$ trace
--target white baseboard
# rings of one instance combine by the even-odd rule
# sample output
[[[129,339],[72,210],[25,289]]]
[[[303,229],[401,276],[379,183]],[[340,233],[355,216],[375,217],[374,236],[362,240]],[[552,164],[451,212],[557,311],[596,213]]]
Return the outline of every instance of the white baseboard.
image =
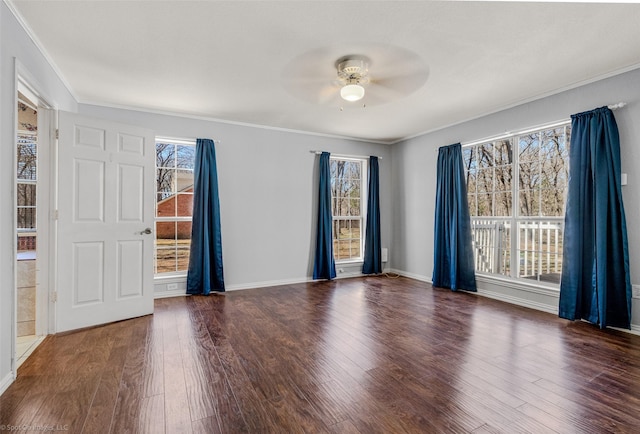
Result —
[[[388,272],[397,274],[402,276],[405,277],[424,282],[432,284],[432,279],[425,276],[407,272],[402,270],[399,270],[391,268],[392,269],[388,269]]]
[[[226,292],[237,291],[241,290],[262,288],[298,284],[314,282],[315,280],[310,277],[301,277],[303,278],[288,279],[268,281],[254,282],[244,284],[228,285],[226,287]],[[172,290],[170,291],[159,291],[154,293],[154,299],[168,298],[170,297],[185,296],[187,295],[184,290]],[[336,276],[335,280],[358,277],[365,277],[366,275],[359,272],[354,273],[341,273]],[[385,269],[383,273],[396,271],[389,269]]]
[[[0,383],[0,395],[5,392],[8,388],[14,381],[16,377],[15,378],[14,371],[10,372],[4,377]]]
[[[226,291],[233,291],[249,289],[254,289],[258,288],[297,284],[311,282],[313,281],[313,279],[307,278],[296,278],[294,279],[288,279],[258,282],[254,282],[243,284],[229,285],[226,287]]]

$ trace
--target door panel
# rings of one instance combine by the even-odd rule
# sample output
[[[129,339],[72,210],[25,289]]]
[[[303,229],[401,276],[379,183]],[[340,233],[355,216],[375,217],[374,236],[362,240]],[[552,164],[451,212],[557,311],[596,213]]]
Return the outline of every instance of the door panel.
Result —
[[[104,242],[72,242],[73,256],[71,274],[75,277],[73,281],[73,294],[74,294],[72,307],[76,308],[83,305],[101,303],[104,301]]]
[[[152,131],[132,126],[60,112],[59,127],[58,281],[57,321],[56,332],[106,323],[153,313],[153,235],[144,233],[146,228],[153,228],[154,216],[154,135]]]
[[[73,170],[73,180],[74,192],[72,206],[74,218],[74,223],[100,222],[104,222],[105,174],[104,162],[91,160],[76,159]]]

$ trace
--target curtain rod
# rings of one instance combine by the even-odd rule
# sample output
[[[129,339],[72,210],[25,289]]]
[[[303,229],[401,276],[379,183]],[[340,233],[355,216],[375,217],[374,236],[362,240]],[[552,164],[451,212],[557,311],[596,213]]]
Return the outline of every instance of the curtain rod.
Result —
[[[469,142],[465,142],[461,143],[461,147],[467,147],[487,142],[498,140],[515,135],[521,134],[525,134],[529,132],[547,128],[553,128],[555,127],[571,121],[571,119],[567,118],[559,121],[530,128],[528,128],[525,130],[513,132],[507,132],[501,135],[494,136],[486,139],[476,140]],[[611,110],[615,110],[620,109],[626,106],[628,104],[625,102],[619,102],[615,104],[609,104],[607,107]],[[436,148],[436,154],[439,150],[439,148]]]
[[[362,159],[367,157],[365,156],[349,155],[341,154],[334,154],[337,156],[347,158],[351,158]],[[323,153],[325,151],[311,150],[309,152],[314,154],[319,155]],[[384,158],[376,156],[379,160],[382,160]]]
[[[619,102],[619,103],[608,105],[608,108],[612,110],[616,110],[624,107],[628,104],[625,102]]]
[[[156,140],[159,141],[164,141],[177,144],[180,144],[195,145],[198,138],[182,137],[158,136],[156,136]],[[219,140],[213,140],[216,145],[223,143]]]

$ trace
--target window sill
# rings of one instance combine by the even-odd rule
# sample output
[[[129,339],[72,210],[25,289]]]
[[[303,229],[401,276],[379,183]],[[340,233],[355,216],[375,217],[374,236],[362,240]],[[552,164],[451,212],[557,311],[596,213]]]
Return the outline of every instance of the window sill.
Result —
[[[536,283],[527,281],[523,279],[517,279],[499,276],[484,274],[480,274],[476,273],[476,281],[492,284],[495,284],[533,293],[557,297],[559,294],[559,286],[550,285],[535,281]]]
[[[159,284],[164,284],[177,283],[186,281],[187,277],[186,273],[182,274],[160,275],[154,275],[154,283]]]
[[[350,260],[336,260],[335,262],[336,266],[339,265],[360,265],[364,263],[364,260],[362,259],[353,260],[349,259]]]

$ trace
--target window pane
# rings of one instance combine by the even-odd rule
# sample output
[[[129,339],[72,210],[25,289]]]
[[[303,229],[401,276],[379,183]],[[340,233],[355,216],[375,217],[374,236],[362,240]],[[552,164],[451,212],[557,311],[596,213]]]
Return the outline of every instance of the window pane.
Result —
[[[352,180],[358,180],[358,182],[361,178],[361,162],[356,161],[352,161],[348,163],[348,168],[347,177],[351,179]]]
[[[360,216],[361,212],[360,204],[360,200],[358,199],[352,199],[348,202],[350,202],[349,213],[350,216]]]
[[[333,243],[333,249],[334,259],[340,259],[339,252],[339,242],[338,240],[334,238]]]
[[[193,170],[195,165],[195,152],[196,148],[194,146],[182,145],[176,145],[176,167],[180,168],[184,168],[188,169]]]
[[[498,232],[499,240],[499,257],[500,261],[499,265],[500,269],[495,272],[506,276],[510,276],[511,272],[511,266],[510,262],[511,256],[511,236],[510,223],[500,222],[499,221],[498,226],[499,234]]]
[[[175,145],[168,143],[156,143],[156,167],[172,168],[176,168],[175,152],[176,150]]]
[[[532,162],[521,162],[519,166],[519,189],[531,189],[538,188],[540,184],[540,163],[536,161]]]
[[[350,258],[358,258],[361,256],[360,249],[360,240],[358,239],[352,239],[350,248],[351,254]]]
[[[183,241],[190,245],[191,234],[192,228],[192,222],[188,221],[177,221],[176,224],[176,237],[179,241]]]
[[[332,187],[335,180],[335,179],[338,175],[338,162],[335,160],[331,159],[330,162],[330,175],[332,182]]]
[[[176,171],[176,186],[175,191],[178,192],[189,191],[193,191],[194,181],[194,171],[181,169]]]
[[[163,272],[172,272],[176,270],[176,262],[177,254],[176,249],[177,245],[176,238],[176,222],[156,222],[156,248],[157,252],[156,257],[156,268],[158,273]]]
[[[349,226],[350,221],[348,220],[338,220],[338,239],[343,240],[341,239],[346,239],[350,238],[350,224]]]
[[[507,225],[504,222],[490,219],[476,219],[475,217],[472,221],[472,243],[474,255],[475,269],[480,272],[508,275],[510,266],[509,231],[504,229]]]
[[[167,198],[176,193],[176,185],[175,181],[176,175],[176,171],[173,169],[161,168],[156,169],[156,178],[157,200],[158,202],[162,200]]]
[[[472,146],[468,147],[462,148],[462,152],[464,165],[465,170],[468,171],[476,168],[477,166],[475,159],[475,147]]]
[[[479,158],[479,168],[481,169],[490,168],[494,166],[493,148],[493,143],[489,143],[478,146]]]
[[[537,223],[533,222],[522,222],[518,224],[519,232],[519,249],[523,251],[534,251],[539,250],[539,228]]]
[[[36,229],[36,207],[17,207],[16,219],[17,219],[16,223],[17,229]]]
[[[563,234],[563,221],[553,221],[551,222],[542,222],[540,226],[541,230],[541,251],[558,254],[563,254],[562,248]]]
[[[157,203],[157,217],[175,217],[177,212],[176,205],[176,195],[172,195],[164,199]]]
[[[493,167],[488,169],[484,169],[477,172],[477,192],[490,192],[494,191],[494,185],[493,181],[494,173]]]
[[[541,280],[552,283],[560,283],[560,281],[562,270],[562,255],[556,255],[552,254],[546,255],[543,254],[543,267],[541,275]]]
[[[19,207],[30,206],[36,206],[36,184],[17,183],[17,204]]]
[[[493,195],[489,193],[481,193],[477,195],[477,212],[478,216],[493,216]]]
[[[495,191],[512,191],[512,166],[497,166],[494,173],[495,179]]]
[[[541,199],[541,215],[546,216],[564,216],[564,209],[566,197],[565,196],[565,190],[552,190],[544,189],[540,191]]]
[[[561,189],[566,187],[568,179],[568,167],[565,167],[564,160],[561,159],[556,155],[554,160],[548,160],[543,162],[542,166],[540,183],[542,188],[552,189],[557,188]]]
[[[537,281],[538,273],[538,256],[537,252],[524,251],[520,251],[520,266],[519,277],[527,277],[529,278],[534,277]]]
[[[519,137],[519,158],[521,163],[531,161],[539,161],[539,149],[540,145],[538,133],[534,133]]]
[[[513,157],[512,156],[512,146],[510,140],[502,140],[494,143],[495,149],[495,165],[508,165],[512,164]]]
[[[502,193],[498,193],[494,195],[495,203],[495,211],[494,216],[510,216],[512,211],[512,192],[504,192]]]
[[[349,200],[343,197],[343,198],[338,199],[336,202],[336,209],[334,215],[335,216],[348,216],[349,214]]]
[[[520,205],[520,216],[539,216],[539,202],[540,195],[539,191],[533,190],[522,190],[519,195]]]
[[[477,208],[476,195],[474,194],[468,194],[467,197],[468,198],[469,212],[471,216],[476,216],[477,214]]]
[[[17,170],[16,175],[18,180],[37,180],[37,147],[36,142],[30,139],[18,138],[17,155]]]
[[[475,193],[476,192],[477,184],[477,173],[475,170],[471,170],[466,173],[467,192],[471,193]]]
[[[361,237],[360,222],[360,220],[351,220],[351,226],[350,224],[351,232],[351,238],[352,238],[359,241]]]
[[[181,193],[177,195],[177,216],[184,217],[191,217],[193,214],[193,193]]]
[[[189,262],[191,239],[192,222],[177,222],[176,228],[176,235],[177,239],[176,243],[177,247],[177,259],[176,257],[177,266],[176,271],[187,271]]]
[[[156,261],[155,265],[156,273],[176,272],[176,263],[177,253],[175,245],[164,244],[163,247],[157,247],[155,257]]]

